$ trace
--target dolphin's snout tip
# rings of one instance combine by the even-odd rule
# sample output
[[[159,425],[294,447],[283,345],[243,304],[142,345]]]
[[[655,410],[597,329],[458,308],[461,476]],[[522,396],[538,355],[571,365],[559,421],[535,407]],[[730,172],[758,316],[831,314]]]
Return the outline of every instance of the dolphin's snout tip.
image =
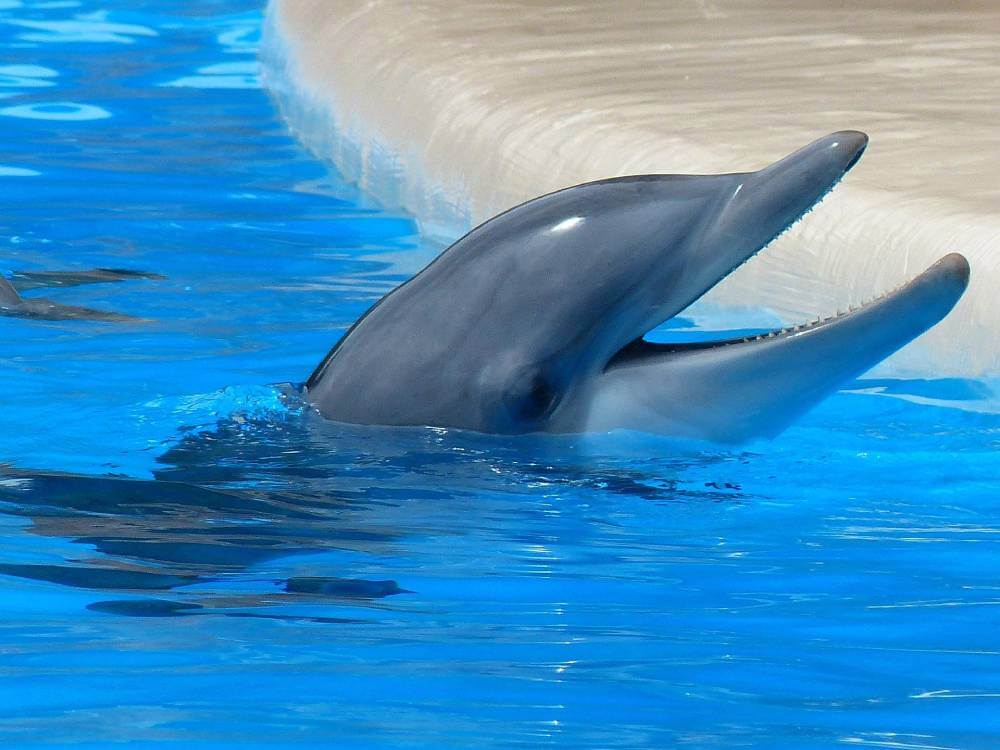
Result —
[[[851,130],[844,130],[833,133],[826,137],[836,144],[840,144],[847,148],[862,149],[867,146],[869,138],[867,134],[861,131]]]
[[[968,285],[971,271],[969,261],[960,253],[949,253],[937,261],[904,288],[903,294],[922,301],[922,309],[936,321],[944,318],[963,295]]]
[[[868,136],[861,131],[846,130],[832,133],[815,140],[757,173],[763,177],[795,174],[807,177],[825,192],[830,187],[852,168],[864,153],[868,143]]]
[[[961,297],[967,287],[970,278],[971,270],[969,262],[962,254],[955,252],[944,256],[925,273],[934,279],[941,289],[956,301]]]
[[[867,147],[869,139],[867,135],[860,131],[846,130],[833,133],[823,139],[829,144],[829,148],[836,151],[841,157],[844,164],[843,171],[845,172],[852,168],[862,155]]]
[[[961,253],[953,252],[940,259],[935,265],[940,272],[956,282],[964,288],[968,283],[971,272],[971,268],[967,259]]]

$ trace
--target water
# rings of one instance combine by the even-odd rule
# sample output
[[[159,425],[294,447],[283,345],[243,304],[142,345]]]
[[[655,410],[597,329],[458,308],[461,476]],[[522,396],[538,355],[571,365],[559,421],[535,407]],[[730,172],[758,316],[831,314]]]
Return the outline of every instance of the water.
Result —
[[[0,455],[7,464],[0,486],[0,741],[4,747],[249,747],[920,748],[993,748],[1000,742],[1000,644],[997,640],[1000,416],[988,410],[992,385],[971,381],[864,380],[775,441],[732,450],[623,432],[605,436],[498,438],[437,430],[342,427],[309,416],[285,382],[301,381],[353,318],[434,254],[407,217],[384,212],[315,162],[291,140],[257,81],[254,58],[261,11],[255,2],[7,2],[0,2],[0,186],[3,268],[6,274],[123,267],[165,277],[29,290],[58,302],[130,314],[147,323],[0,319],[4,413]]]

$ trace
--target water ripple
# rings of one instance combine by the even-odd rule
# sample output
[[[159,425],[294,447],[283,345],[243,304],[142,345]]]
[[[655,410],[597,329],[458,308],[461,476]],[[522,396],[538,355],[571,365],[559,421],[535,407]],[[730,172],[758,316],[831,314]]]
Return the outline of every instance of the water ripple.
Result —
[[[970,381],[874,381],[834,398],[782,438],[737,450],[634,433],[510,438],[443,429],[356,427],[322,421],[301,399],[299,382],[354,319],[433,256],[439,246],[416,236],[412,218],[382,210],[295,144],[256,81],[260,7],[253,0],[88,2],[0,4],[31,24],[0,24],[0,76],[47,82],[7,89],[0,187],[0,270],[24,295],[142,317],[144,325],[0,318],[0,371],[5,403],[0,461],[0,743],[6,746],[119,741],[182,748],[196,745],[409,747],[769,747],[813,750],[837,745],[991,747],[1000,735],[994,702],[1000,671],[996,632],[1000,415],[953,407],[988,395]],[[704,336],[707,318],[691,319],[671,333]]]

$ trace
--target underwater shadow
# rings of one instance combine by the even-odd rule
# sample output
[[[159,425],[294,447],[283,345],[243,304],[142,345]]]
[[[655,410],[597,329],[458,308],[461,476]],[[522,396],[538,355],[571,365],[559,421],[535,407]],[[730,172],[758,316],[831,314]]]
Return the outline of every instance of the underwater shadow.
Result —
[[[732,459],[732,455],[692,452],[637,465],[634,456],[595,458],[595,447],[578,436],[510,438],[423,428],[367,428],[330,423],[303,410],[281,420],[251,421],[238,417],[221,421],[213,431],[191,431],[159,457],[153,480],[5,469],[0,476],[0,513],[30,520],[29,533],[79,544],[81,554],[60,564],[15,561],[0,563],[0,574],[88,590],[143,597],[91,603],[90,609],[108,614],[149,617],[176,617],[215,614],[285,618],[261,610],[287,604],[349,604],[353,609],[408,592],[389,577],[372,580],[334,575],[312,575],[265,579],[253,593],[221,594],[217,591],[269,561],[337,551],[377,558],[395,555],[430,515],[453,514],[443,533],[460,534],[470,506],[485,517],[538,516],[532,499],[558,497],[570,506],[577,495],[613,503],[615,496],[654,502],[730,501],[745,499],[738,486],[709,482],[692,490],[675,478],[686,469]],[[319,617],[318,622],[354,622],[358,619]],[[573,534],[589,534],[586,523],[575,525]]]

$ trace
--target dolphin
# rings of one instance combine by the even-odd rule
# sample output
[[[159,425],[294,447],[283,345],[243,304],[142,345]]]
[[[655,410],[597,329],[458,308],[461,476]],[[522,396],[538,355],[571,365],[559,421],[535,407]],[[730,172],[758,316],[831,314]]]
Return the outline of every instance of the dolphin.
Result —
[[[160,275],[124,269],[94,269],[90,271],[16,272],[8,279],[0,276],[0,315],[11,317],[20,317],[47,320],[81,319],[114,322],[145,322],[144,319],[118,313],[62,304],[40,297],[26,299],[20,295],[19,290],[32,289],[42,287],[61,287],[95,283],[116,282],[128,279],[163,279]]]
[[[601,431],[624,428],[725,442],[775,436],[807,410],[941,320],[959,299],[968,284],[969,264],[960,254],[947,255],[909,283],[850,313],[749,338],[693,344],[655,344],[642,337],[689,306],[806,214],[860,158],[869,140],[863,132],[843,131],[823,137],[760,171],[714,175],[641,175],[589,182],[536,198],[494,217],[455,242],[423,270],[380,300],[349,329],[305,382],[305,399],[325,417],[347,423],[438,426],[504,434]]]
[[[64,287],[103,283],[114,283],[130,280],[163,280],[167,277],[151,272],[121,268],[96,268],[87,270],[33,271],[14,271],[8,280],[20,292],[30,289],[53,287]]]

